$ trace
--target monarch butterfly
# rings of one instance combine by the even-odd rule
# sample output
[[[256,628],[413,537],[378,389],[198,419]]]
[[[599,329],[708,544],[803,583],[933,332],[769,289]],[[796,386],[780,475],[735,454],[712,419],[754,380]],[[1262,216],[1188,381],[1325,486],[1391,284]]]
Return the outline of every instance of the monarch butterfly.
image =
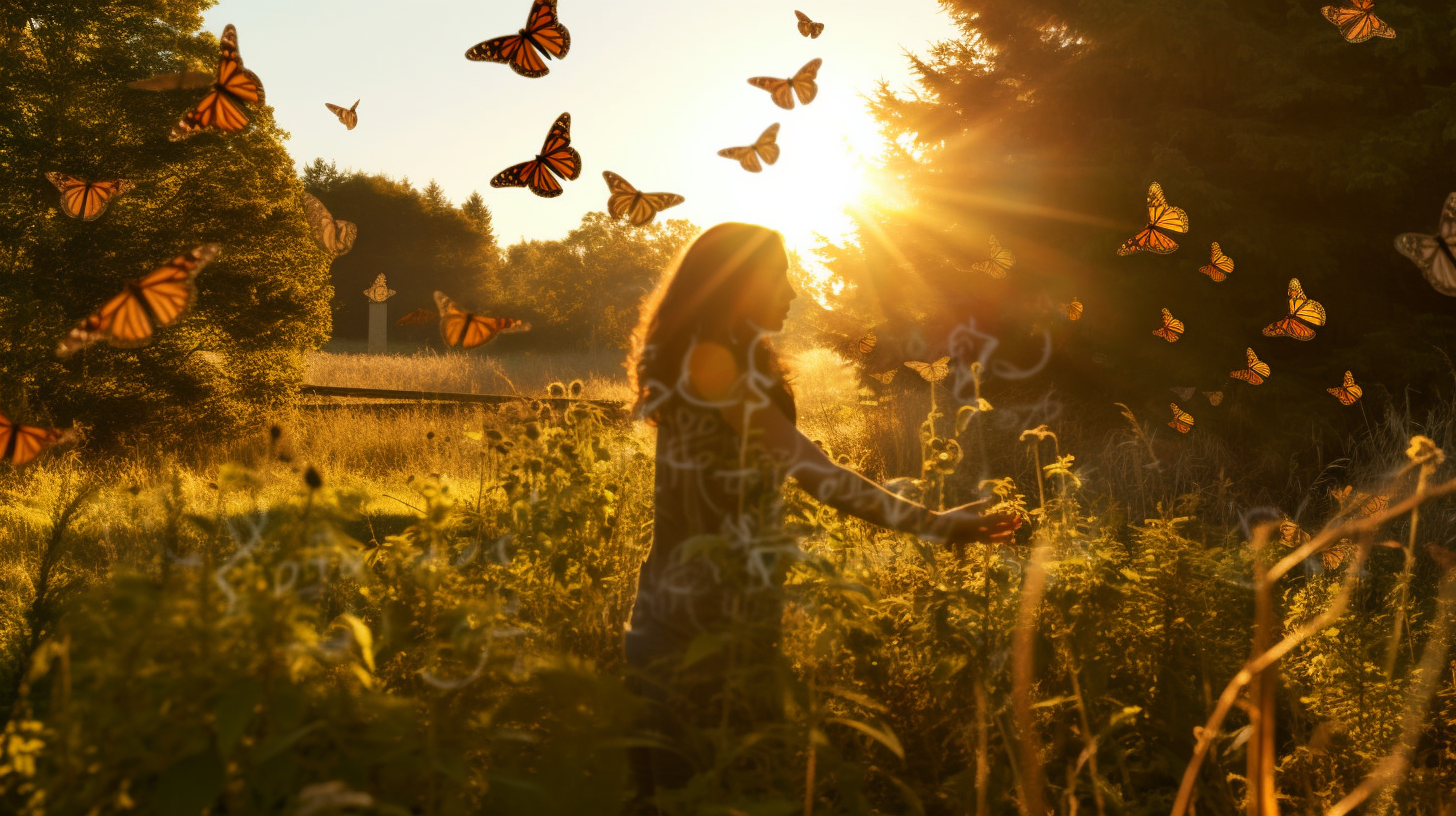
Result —
[[[250,122],[242,104],[263,104],[264,90],[260,79],[250,71],[244,68],[238,47],[236,27],[228,25],[224,30],[220,43],[220,58],[217,73],[210,92],[193,110],[188,112],[172,129],[169,136],[170,141],[178,141],[205,130],[215,130],[227,133],[235,133],[244,129]]]
[[[769,77],[753,77],[748,80],[749,84],[769,92],[775,104],[784,109],[793,109],[795,95],[801,105],[808,105],[816,98],[818,89],[815,80],[822,63],[822,59],[814,59],[802,67],[794,76],[787,79],[781,79]]]
[[[1333,545],[1321,552],[1321,561],[1323,568],[1327,571],[1333,571],[1342,565],[1350,548],[1348,545]]]
[[[1312,326],[1324,326],[1326,322],[1326,312],[1322,304],[1307,297],[1298,279],[1291,279],[1288,286],[1288,316],[1264,328],[1263,335],[1270,337],[1288,336],[1301,341],[1308,341],[1316,335]]]
[[[357,227],[353,223],[335,219],[318,199],[310,194],[305,193],[305,214],[313,230],[314,239],[319,248],[336,256],[342,256],[351,250],[357,235]]]
[[[558,20],[556,0],[535,0],[531,7],[526,25],[517,34],[494,38],[480,43],[468,50],[465,55],[468,60],[502,63],[508,64],[519,75],[535,79],[550,73],[543,57],[561,59],[567,55],[571,44],[569,32]]]
[[[1271,369],[1269,365],[1259,360],[1252,348],[1246,348],[1246,369],[1230,372],[1230,377],[1246,382],[1252,385],[1259,385],[1263,383],[1265,378],[1271,376]]]
[[[1311,539],[1310,534],[1302,529],[1299,525],[1291,520],[1286,519],[1279,524],[1280,542],[1291,547],[1298,547]]]
[[[118,348],[132,348],[146,345],[151,342],[155,329],[176,323],[190,306],[195,294],[194,282],[195,276],[219,254],[221,248],[214,243],[195,248],[143,277],[126,283],[122,292],[108,301],[95,313],[81,321],[59,344],[56,352],[59,357],[65,358],[103,339]]]
[[[802,11],[795,10],[795,14],[798,20],[797,27],[800,34],[805,37],[813,39],[817,39],[822,33],[825,27],[823,23],[814,22],[806,15]]]
[[[1204,391],[1203,394],[1209,401],[1212,406],[1216,407],[1220,405],[1224,398],[1224,392],[1220,391],[1214,391],[1212,392]]]
[[[346,126],[346,129],[352,131],[357,126],[358,122],[357,107],[361,100],[357,100],[351,107],[346,109],[340,106],[329,103],[325,103],[326,108],[336,116],[340,122]]]
[[[1070,303],[1062,304],[1062,309],[1071,321],[1078,321],[1083,314],[1085,308],[1078,298],[1074,297]]]
[[[1199,271],[1207,276],[1215,282],[1222,282],[1233,272],[1235,265],[1232,258],[1222,252],[1219,242],[1213,242],[1211,249],[1211,264],[1201,267]]]
[[[1373,0],[1350,0],[1351,5],[1347,7],[1326,6],[1321,9],[1323,16],[1338,27],[1345,39],[1351,43],[1362,43],[1374,37],[1395,38],[1397,33],[1373,13]]]
[[[1160,185],[1154,182],[1150,187],[1147,196],[1147,205],[1149,216],[1148,224],[1141,232],[1124,242],[1117,251],[1118,256],[1127,256],[1143,250],[1157,254],[1169,254],[1177,250],[1178,246],[1165,232],[1187,233],[1189,229],[1189,218],[1184,210],[1170,206]]]
[[[1170,391],[1185,401],[1192,399],[1197,389],[1194,387],[1171,387]]]
[[[681,204],[686,200],[683,196],[670,193],[642,193],[620,176],[610,171],[604,171],[603,176],[609,188],[608,212],[615,218],[627,217],[634,226],[642,226],[653,221],[658,213],[663,210]]]
[[[89,222],[98,219],[106,210],[111,200],[135,188],[134,183],[128,180],[118,180],[99,182],[86,182],[66,174],[55,172],[49,172],[44,175],[61,193],[61,209],[67,216]]]
[[[1004,278],[1016,262],[1016,257],[1011,251],[1004,249],[994,235],[989,237],[989,242],[991,250],[991,256],[989,260],[972,264],[972,270],[983,272],[997,279]]]
[[[1395,243],[1396,249],[1412,261],[1423,273],[1430,284],[1441,294],[1456,297],[1456,258],[1450,242],[1456,241],[1456,192],[1448,196],[1442,211],[1436,235],[1408,233],[1397,236]]]
[[[1173,414],[1172,420],[1167,423],[1169,427],[1173,428],[1180,433],[1185,434],[1189,432],[1195,424],[1194,418],[1189,414],[1185,412],[1175,403],[1170,403]]]
[[[398,319],[395,324],[402,327],[421,324],[435,321],[439,316],[438,312],[423,307],[419,307]]]
[[[780,126],[778,122],[768,126],[752,145],[726,148],[718,151],[718,155],[739,161],[744,170],[756,173],[762,170],[761,160],[770,165],[774,165],[780,156],[780,149],[776,141]]]
[[[926,363],[915,361],[908,361],[903,364],[915,371],[925,380],[932,383],[938,382],[946,378],[949,373],[949,364],[950,359],[947,355],[932,363]]]
[[[1330,489],[1330,495],[1340,507],[1340,514],[1353,511],[1363,518],[1388,509],[1390,497],[1383,495],[1376,495],[1360,492],[1351,497],[1353,486],[1347,485],[1341,490]]]
[[[192,90],[210,87],[214,81],[214,75],[190,70],[182,72],[163,74],[127,83],[128,87],[136,90],[159,91]]]
[[[564,190],[552,174],[567,180],[576,180],[581,174],[581,156],[570,144],[570,130],[571,118],[569,113],[563,113],[556,120],[548,133],[541,151],[535,159],[512,166],[496,175],[491,182],[491,187],[527,187],[538,196],[549,198],[559,196]]]
[[[868,332],[857,341],[857,348],[861,354],[868,354],[873,351],[877,344],[877,336],[872,332]]]
[[[23,467],[32,461],[47,448],[73,439],[73,432],[69,430],[62,431],[56,429],[22,425],[11,421],[0,414],[0,459],[8,460],[14,468]]]
[[[1162,308],[1162,326],[1151,333],[1171,343],[1176,342],[1185,331],[1185,325],[1182,320],[1175,319],[1167,308]]]
[[[512,318],[489,318],[462,311],[448,296],[436,290],[434,297],[439,311],[441,335],[447,346],[457,346],[463,349],[471,349],[492,341],[498,334],[528,331],[531,324]]]
[[[887,385],[893,381],[897,373],[898,369],[891,369],[887,371],[879,373],[870,373],[870,376],[881,383]]]
[[[1363,389],[1355,383],[1352,372],[1346,371],[1341,385],[1334,388],[1327,388],[1327,392],[1336,397],[1342,404],[1347,406],[1352,405],[1363,396]]]

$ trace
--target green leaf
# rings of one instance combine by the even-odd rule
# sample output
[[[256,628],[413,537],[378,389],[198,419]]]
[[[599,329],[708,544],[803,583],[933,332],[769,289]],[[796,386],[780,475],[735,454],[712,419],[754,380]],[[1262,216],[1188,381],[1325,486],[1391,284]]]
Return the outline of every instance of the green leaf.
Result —
[[[316,721],[310,724],[285,735],[277,736],[260,746],[251,759],[257,763],[263,763],[287,750],[309,733],[323,726],[323,721]]]
[[[216,740],[218,749],[223,757],[229,756],[237,744],[245,730],[252,713],[261,695],[261,689],[253,680],[242,680],[232,684],[222,692],[214,706]]]
[[[225,781],[223,760],[215,748],[210,747],[204,751],[186,757],[172,764],[162,774],[158,786],[155,810],[156,816],[196,816],[213,805],[223,789]]]
[[[721,651],[726,646],[726,640],[723,636],[709,633],[700,633],[693,639],[682,660],[682,667],[686,668]]]

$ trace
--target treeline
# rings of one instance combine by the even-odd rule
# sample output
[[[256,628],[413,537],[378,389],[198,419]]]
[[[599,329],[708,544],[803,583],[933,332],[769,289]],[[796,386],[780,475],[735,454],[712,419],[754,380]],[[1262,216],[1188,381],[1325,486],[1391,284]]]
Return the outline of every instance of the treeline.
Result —
[[[592,350],[624,348],[637,318],[639,303],[684,244],[699,230],[688,221],[673,220],[636,228],[600,213],[587,213],[579,226],[562,239],[525,241],[501,249],[494,232],[491,213],[477,191],[458,207],[448,200],[435,180],[422,188],[386,176],[341,170],[318,158],[304,170],[303,184],[340,219],[356,223],[360,234],[352,251],[333,262],[333,339],[360,342],[367,337],[368,307],[363,292],[382,272],[396,295],[389,301],[391,321],[418,308],[434,309],[433,291],[445,291],[465,307],[483,314],[516,317],[532,322],[533,332],[500,338],[497,349],[526,348]],[[440,341],[433,324],[404,327],[390,325],[391,340],[438,346]]]

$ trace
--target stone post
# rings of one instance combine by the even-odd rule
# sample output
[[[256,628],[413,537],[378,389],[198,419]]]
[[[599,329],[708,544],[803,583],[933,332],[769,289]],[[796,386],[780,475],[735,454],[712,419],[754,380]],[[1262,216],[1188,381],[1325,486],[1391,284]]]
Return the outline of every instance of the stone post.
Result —
[[[368,354],[387,354],[387,336],[388,312],[386,300],[397,293],[387,287],[385,275],[380,273],[371,287],[364,292],[369,304]]]

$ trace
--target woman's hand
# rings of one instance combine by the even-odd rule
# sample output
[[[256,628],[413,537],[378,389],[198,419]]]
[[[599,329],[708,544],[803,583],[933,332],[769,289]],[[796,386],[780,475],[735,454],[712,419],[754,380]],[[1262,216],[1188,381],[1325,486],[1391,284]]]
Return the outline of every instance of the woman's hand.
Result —
[[[949,510],[930,513],[930,521],[922,536],[949,545],[982,542],[1003,544],[1010,542],[1021,523],[1020,517],[1006,513],[984,514],[977,507],[985,502],[975,502]]]

